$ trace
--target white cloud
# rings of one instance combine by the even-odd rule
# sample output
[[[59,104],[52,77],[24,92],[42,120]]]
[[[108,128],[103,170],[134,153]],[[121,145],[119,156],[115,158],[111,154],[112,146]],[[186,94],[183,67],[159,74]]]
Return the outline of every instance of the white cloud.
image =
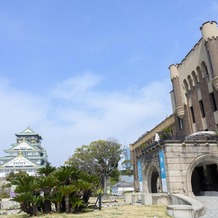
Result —
[[[86,72],[82,77],[78,75],[79,76],[72,77],[64,81],[57,85],[53,91],[54,96],[60,98],[69,99],[67,98],[77,97],[85,93],[88,93],[89,90],[94,87],[99,83],[100,78],[97,77],[93,74],[89,72]]]
[[[122,143],[128,144],[134,142],[139,136],[159,123],[171,112],[171,107],[169,95],[170,87],[170,83],[168,79],[164,81],[157,81],[140,88],[134,87],[130,87],[126,90],[119,90],[110,92],[100,91],[100,78],[91,73],[85,73],[79,76],[70,78],[57,84],[47,96],[36,96],[32,93],[25,92],[21,90],[13,89],[9,83],[4,83],[5,85],[0,87],[0,98],[3,106],[0,109],[0,119],[3,123],[0,126],[2,135],[1,144],[1,157],[3,154],[3,149],[9,148],[10,144],[15,142],[15,133],[24,130],[28,125],[43,137],[42,146],[46,148],[49,157],[49,161],[56,166],[61,165],[72,155],[75,148],[85,144],[89,144],[92,140],[105,139],[109,137],[115,137]]]

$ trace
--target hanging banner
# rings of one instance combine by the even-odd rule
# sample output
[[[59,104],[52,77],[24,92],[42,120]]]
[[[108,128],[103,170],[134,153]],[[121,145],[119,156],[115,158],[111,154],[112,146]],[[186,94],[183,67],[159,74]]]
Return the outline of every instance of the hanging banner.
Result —
[[[137,163],[138,167],[138,172],[139,186],[139,191],[142,192],[143,192],[143,178],[142,165],[140,160],[138,160],[138,165]]]
[[[160,168],[160,175],[162,183],[162,190],[163,192],[167,192],[167,189],[166,176],[165,164],[164,159],[164,154],[163,150],[159,152],[159,156]]]

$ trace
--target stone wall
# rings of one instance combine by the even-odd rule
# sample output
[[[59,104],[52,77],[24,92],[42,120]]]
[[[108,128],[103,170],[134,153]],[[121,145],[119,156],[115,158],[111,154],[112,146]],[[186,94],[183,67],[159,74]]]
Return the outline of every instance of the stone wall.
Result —
[[[165,163],[166,167],[167,181],[168,191],[171,193],[181,193],[189,195],[192,195],[191,179],[192,173],[194,169],[198,164],[210,161],[217,164],[218,162],[218,146],[216,141],[202,141],[198,140],[198,141],[173,142],[165,144],[164,150],[165,152]]]

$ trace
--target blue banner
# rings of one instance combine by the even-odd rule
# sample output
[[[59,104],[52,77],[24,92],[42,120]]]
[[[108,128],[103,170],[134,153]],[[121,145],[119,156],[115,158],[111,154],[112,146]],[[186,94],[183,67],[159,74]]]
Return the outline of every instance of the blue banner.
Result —
[[[138,160],[138,174],[139,182],[142,182],[143,181],[142,168],[141,162],[142,161]]]
[[[160,151],[159,154],[160,168],[161,178],[166,178],[165,164],[164,159],[164,152],[162,151]]]
[[[164,158],[164,154],[163,150],[159,152],[159,156],[160,168],[160,175],[162,183],[162,190],[163,192],[167,192],[167,187],[166,174],[165,165]]]

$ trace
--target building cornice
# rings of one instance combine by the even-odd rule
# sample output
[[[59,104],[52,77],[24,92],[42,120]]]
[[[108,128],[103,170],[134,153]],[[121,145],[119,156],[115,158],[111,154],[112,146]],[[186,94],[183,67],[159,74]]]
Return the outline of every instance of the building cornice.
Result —
[[[131,144],[130,145],[130,149],[131,151],[139,147],[144,143],[145,143],[154,137],[157,132],[161,132],[162,130],[171,126],[175,123],[174,115],[172,114],[163,121],[160,123],[155,127],[151,130],[147,132],[140,137],[139,136],[138,140]]]

